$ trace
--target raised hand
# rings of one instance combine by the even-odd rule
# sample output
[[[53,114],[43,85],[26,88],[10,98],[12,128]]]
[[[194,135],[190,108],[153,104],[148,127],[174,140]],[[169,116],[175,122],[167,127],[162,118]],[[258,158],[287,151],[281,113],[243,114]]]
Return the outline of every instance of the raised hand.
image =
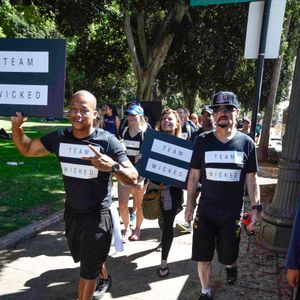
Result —
[[[26,120],[27,122],[27,117],[24,117],[22,113],[20,112],[16,112],[15,116],[11,116],[11,120],[13,128],[14,127],[20,127]]]
[[[99,152],[94,146],[90,145],[88,145],[91,150],[95,153],[95,156],[91,157],[89,156],[85,156],[81,157],[81,159],[90,161],[95,168],[103,172],[111,172],[112,170],[112,165],[116,163],[112,158],[106,155]]]

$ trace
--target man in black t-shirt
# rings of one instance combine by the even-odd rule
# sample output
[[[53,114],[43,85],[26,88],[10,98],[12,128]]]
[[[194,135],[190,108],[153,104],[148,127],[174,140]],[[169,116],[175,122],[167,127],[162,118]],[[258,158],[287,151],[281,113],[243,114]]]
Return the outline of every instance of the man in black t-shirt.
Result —
[[[117,179],[125,184],[137,184],[138,173],[126,156],[122,146],[115,136],[104,130],[93,128],[93,121],[97,117],[96,104],[96,98],[90,92],[82,90],[73,95],[70,105],[70,121],[73,128],[62,131],[54,131],[38,139],[32,139],[25,135],[22,126],[26,119],[18,112],[12,118],[12,133],[14,142],[19,151],[25,156],[45,156],[51,153],[55,153],[61,165],[66,195],[65,212],[65,230],[68,243],[74,262],[80,261],[80,278],[78,292],[78,299],[100,299],[111,284],[111,280],[104,266],[110,248],[112,231],[112,221],[109,209],[112,200],[111,191],[112,180],[111,176],[112,172]]]
[[[185,112],[186,109],[182,107],[177,107],[176,110],[180,118],[181,122],[182,132],[181,137],[186,140],[190,140],[193,132],[196,131],[196,128],[194,124],[191,120],[189,120]]]
[[[192,259],[198,262],[198,271],[202,288],[200,299],[212,299],[212,293],[210,287],[210,279],[212,272],[212,264],[215,248],[217,248],[219,262],[226,265],[227,280],[228,284],[234,284],[237,278],[237,270],[236,261],[238,257],[240,236],[240,216],[243,203],[244,183],[248,186],[250,200],[252,205],[252,223],[246,227],[248,232],[254,230],[254,224],[261,208],[259,194],[259,189],[256,173],[258,169],[255,147],[253,140],[236,129],[236,123],[239,113],[239,105],[236,95],[230,92],[219,92],[214,96],[212,107],[216,130],[202,134],[196,140],[191,161],[191,168],[188,181],[188,196],[185,214],[186,221],[192,221],[194,210],[196,205],[195,194],[201,175],[201,195],[193,227],[193,238]]]
[[[191,141],[194,142],[198,136],[204,132],[210,131],[214,129],[213,110],[210,108],[206,106],[202,109],[201,114],[201,126],[198,130],[193,132],[191,137]]]

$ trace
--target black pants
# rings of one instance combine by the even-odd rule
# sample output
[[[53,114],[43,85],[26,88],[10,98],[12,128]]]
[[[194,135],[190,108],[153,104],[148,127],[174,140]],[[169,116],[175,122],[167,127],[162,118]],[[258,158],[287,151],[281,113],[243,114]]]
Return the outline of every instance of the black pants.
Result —
[[[162,234],[161,244],[162,246],[162,251],[161,256],[162,260],[167,260],[168,256],[173,240],[174,233],[173,230],[173,225],[177,212],[177,210],[173,210],[162,211],[162,216],[159,220],[159,226],[161,230]]]

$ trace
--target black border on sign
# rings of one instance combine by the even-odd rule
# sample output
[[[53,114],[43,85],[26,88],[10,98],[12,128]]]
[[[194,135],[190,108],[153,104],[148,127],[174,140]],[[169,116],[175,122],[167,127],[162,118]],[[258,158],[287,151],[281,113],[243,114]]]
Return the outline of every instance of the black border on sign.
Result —
[[[38,105],[0,104],[0,116],[10,116],[15,115],[15,112],[21,112],[26,116],[63,118],[64,98],[65,66],[66,62],[66,41],[62,39],[0,39],[0,51],[49,51],[49,73],[0,72],[0,84],[13,84],[36,85],[48,85],[48,103],[46,106]]]

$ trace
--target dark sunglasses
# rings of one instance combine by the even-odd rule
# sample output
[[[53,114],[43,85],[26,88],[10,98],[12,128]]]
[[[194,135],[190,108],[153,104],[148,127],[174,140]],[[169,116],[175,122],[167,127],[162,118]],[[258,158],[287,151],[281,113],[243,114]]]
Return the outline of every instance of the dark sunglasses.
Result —
[[[221,113],[219,112],[227,113],[231,113],[237,109],[233,106],[227,106],[223,108],[215,107],[217,108],[213,108],[213,112],[216,113]]]

